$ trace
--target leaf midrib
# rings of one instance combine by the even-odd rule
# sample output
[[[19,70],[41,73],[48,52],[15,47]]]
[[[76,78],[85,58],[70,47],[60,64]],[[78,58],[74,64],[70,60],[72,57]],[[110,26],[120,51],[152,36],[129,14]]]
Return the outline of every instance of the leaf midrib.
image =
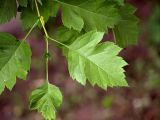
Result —
[[[97,16],[109,19],[115,19],[113,17],[109,17],[104,15],[93,12],[88,10],[75,5],[70,4],[62,2],[58,0],[54,0],[57,2],[63,5],[74,7],[75,7],[82,10],[83,11],[89,12],[89,13],[97,15]]]
[[[6,65],[15,55],[15,54],[22,44],[23,41],[22,41],[15,50],[15,52],[12,52],[14,53],[10,56],[12,57],[8,57],[11,59],[8,59],[6,63],[4,64],[0,70],[1,72]]]
[[[96,68],[99,68],[107,74],[107,76],[112,76],[110,77],[115,78],[113,76],[107,73],[107,71],[102,68],[100,67],[102,66],[99,66],[88,58],[89,57],[82,55],[84,54],[80,54],[82,53],[77,50],[74,50],[69,47],[68,48],[72,51],[73,51],[77,53],[84,58],[89,61],[96,66],[98,67]],[[99,70],[98,69],[98,71],[99,71]]]
[[[47,89],[46,92],[43,93],[43,96],[37,101],[41,101],[43,98],[47,98],[45,101],[46,104],[47,100],[48,99],[50,99],[48,100],[52,102],[50,103],[53,103],[51,97],[50,98],[50,93],[48,88],[49,88],[49,85]],[[55,105],[53,104],[54,109],[55,109]],[[43,105],[44,107],[44,104]],[[48,105],[48,104],[47,103],[47,105]]]

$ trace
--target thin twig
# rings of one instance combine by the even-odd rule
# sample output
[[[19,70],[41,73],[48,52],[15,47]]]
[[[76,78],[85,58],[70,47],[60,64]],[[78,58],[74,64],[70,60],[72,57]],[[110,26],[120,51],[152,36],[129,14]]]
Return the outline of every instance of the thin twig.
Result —
[[[26,40],[32,31],[37,25],[39,21],[39,18],[34,24],[26,35],[23,40]]]
[[[46,62],[45,60],[46,64],[45,63],[46,68],[46,79],[47,83],[49,83],[48,74],[48,70],[49,56],[49,48],[48,39],[49,37],[47,31],[45,27],[45,25],[44,21],[43,16],[41,16],[40,12],[38,7],[37,0],[35,0],[35,3],[37,11],[38,16],[44,31],[46,38],[45,36],[46,48],[46,53],[45,58]]]
[[[47,38],[65,47],[69,49],[70,49],[69,46],[66,45],[50,37]]]

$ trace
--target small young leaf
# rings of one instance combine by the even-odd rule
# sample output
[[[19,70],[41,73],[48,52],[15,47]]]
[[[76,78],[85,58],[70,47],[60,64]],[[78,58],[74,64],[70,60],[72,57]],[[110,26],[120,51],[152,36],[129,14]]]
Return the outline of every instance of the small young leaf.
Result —
[[[113,28],[118,22],[120,18],[117,8],[115,8],[115,4],[112,4],[112,3],[105,0],[80,0],[77,1],[73,0],[54,0],[59,3],[62,9],[62,21],[64,25],[65,26],[71,29],[72,27],[74,30],[81,31],[83,27],[86,31],[94,30],[96,29],[99,31],[106,32],[108,28]]]
[[[13,17],[16,17],[17,9],[17,7],[16,0],[0,0],[0,24],[10,21]]]
[[[4,90],[5,86],[9,89],[11,90],[15,84],[16,82],[16,77],[18,77],[22,79],[26,79],[26,77],[27,73],[30,68],[31,60],[31,52],[30,48],[27,43],[23,41],[21,42],[17,40],[16,39],[16,38],[11,35],[7,33],[0,33],[0,93]]]
[[[43,85],[37,89],[33,91],[30,97],[30,109],[33,110],[38,110],[38,112],[40,112],[46,120],[54,120],[56,117],[56,108],[59,108],[62,103],[62,95],[59,89],[55,86],[51,84],[47,83]]]
[[[92,85],[97,85],[102,88],[106,89],[109,85],[110,87],[117,86],[127,86],[127,81],[126,83],[123,67],[128,64],[121,58],[122,57],[117,56],[121,50],[121,48],[120,48],[113,43],[111,42],[98,43],[102,40],[104,33],[100,32],[92,31],[90,32],[85,34],[79,37],[69,46],[68,47],[69,51],[65,53],[65,55],[68,61],[68,65],[70,74],[72,78],[77,80],[79,82],[84,85],[86,84],[86,80],[87,78]]]
[[[116,39],[118,45],[122,47],[125,47],[130,44],[136,44],[137,42],[139,30],[138,32],[138,20],[136,16],[134,14],[136,10],[134,7],[128,4],[128,5],[123,6],[119,11],[121,15],[121,19],[122,18],[119,23],[119,24],[115,26],[114,31]]]

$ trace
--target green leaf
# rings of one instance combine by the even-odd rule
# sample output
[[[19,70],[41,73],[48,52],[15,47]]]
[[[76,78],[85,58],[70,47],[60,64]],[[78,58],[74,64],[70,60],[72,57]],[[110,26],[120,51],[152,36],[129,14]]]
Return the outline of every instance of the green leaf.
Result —
[[[16,17],[17,9],[17,7],[16,0],[0,0],[0,24],[2,24],[9,21],[14,17]]]
[[[18,0],[19,5],[25,7],[27,7],[28,1],[29,0]]]
[[[136,10],[134,7],[128,4],[128,5],[123,6],[119,11],[121,15],[121,19],[122,18],[119,23],[119,24],[115,26],[114,31],[116,39],[118,45],[122,47],[125,47],[130,44],[136,44],[137,42],[139,30],[138,29],[138,20],[136,16],[134,14]]]
[[[124,0],[109,0],[111,1],[115,1],[118,5],[123,6],[124,4]]]
[[[95,85],[97,85],[102,88],[105,89],[109,86],[109,87],[118,86],[127,86],[127,81],[126,83],[123,67],[128,64],[121,58],[122,57],[117,56],[121,50],[118,46],[111,42],[98,43],[102,40],[104,33],[102,32],[91,31],[79,37],[69,46],[68,47],[69,51],[65,53],[65,55],[68,61],[69,72],[72,78],[76,80],[80,83],[84,85],[86,84],[86,80],[88,79],[90,83],[94,86]]]
[[[30,109],[34,110],[38,110],[38,112],[40,112],[46,120],[52,120],[56,118],[56,108],[59,108],[62,103],[62,95],[59,89],[55,86],[51,84],[47,83],[43,85],[37,89],[33,91],[30,97]]]
[[[108,28],[112,28],[118,23],[119,19],[120,16],[119,16],[117,8],[115,8],[115,4],[112,4],[112,3],[105,0],[66,0],[54,0],[56,1],[60,4],[62,11],[62,21],[64,25],[65,26],[71,29],[72,27],[74,30],[81,31],[83,27],[86,31],[88,31],[98,29],[96,30],[104,32],[108,30]]]
[[[22,23],[23,28],[26,29],[31,28],[33,24],[37,21],[38,17],[37,12],[35,7],[32,9],[29,5],[27,8],[23,8],[22,11],[21,17]],[[57,13],[58,8],[58,4],[53,3],[53,1],[48,0],[44,3],[42,3],[44,4],[40,6],[39,4],[39,8],[41,15],[42,16],[44,17],[44,21],[47,22],[50,17],[55,17]],[[41,24],[38,25],[41,26]]]
[[[69,29],[63,26],[62,26],[58,28],[53,36],[55,39],[62,43],[66,44],[67,45],[71,45],[69,44],[73,43],[73,40],[74,42],[76,38],[82,34],[74,30]]]
[[[0,92],[1,94],[5,87],[5,86],[9,89],[11,90],[15,84],[16,82],[16,77],[23,79],[26,79],[26,75],[27,75],[29,68],[30,70],[31,58],[31,52],[30,48],[26,42],[24,41],[21,42],[16,39],[16,38],[11,35],[7,33],[0,33],[0,84]]]

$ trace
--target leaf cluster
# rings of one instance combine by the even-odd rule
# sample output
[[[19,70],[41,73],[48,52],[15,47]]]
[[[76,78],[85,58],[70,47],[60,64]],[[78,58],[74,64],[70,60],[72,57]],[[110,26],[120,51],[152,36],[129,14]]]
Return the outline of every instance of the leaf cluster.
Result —
[[[84,86],[88,81],[93,86],[98,86],[103,89],[107,89],[109,87],[128,86],[125,76],[123,67],[128,64],[119,55],[123,47],[136,43],[138,34],[138,19],[134,14],[136,10],[133,6],[124,2],[124,0],[0,0],[0,24],[3,24],[16,17],[18,12],[20,12],[20,16],[22,27],[26,30],[30,29],[28,33],[22,41],[20,41],[8,33],[0,33],[0,83],[0,93],[2,93],[5,87],[11,90],[16,82],[16,78],[26,79],[27,74],[30,69],[31,59],[31,50],[26,41],[26,39],[36,25],[44,30],[46,45],[46,54],[48,54],[48,40],[53,41],[63,51],[63,55],[65,56],[68,63],[68,67],[70,76]],[[46,120],[51,120],[56,118],[56,108],[60,107],[62,100],[62,95],[59,88],[49,83],[48,78],[48,59],[46,56],[46,82],[40,87],[32,92],[30,98],[30,108],[33,110],[37,110],[43,115]],[[45,23],[52,17],[56,17],[59,10],[61,11],[62,25],[57,29],[55,34],[50,37],[45,27]],[[102,42],[104,35],[109,33],[110,30],[114,37],[114,42]]]

